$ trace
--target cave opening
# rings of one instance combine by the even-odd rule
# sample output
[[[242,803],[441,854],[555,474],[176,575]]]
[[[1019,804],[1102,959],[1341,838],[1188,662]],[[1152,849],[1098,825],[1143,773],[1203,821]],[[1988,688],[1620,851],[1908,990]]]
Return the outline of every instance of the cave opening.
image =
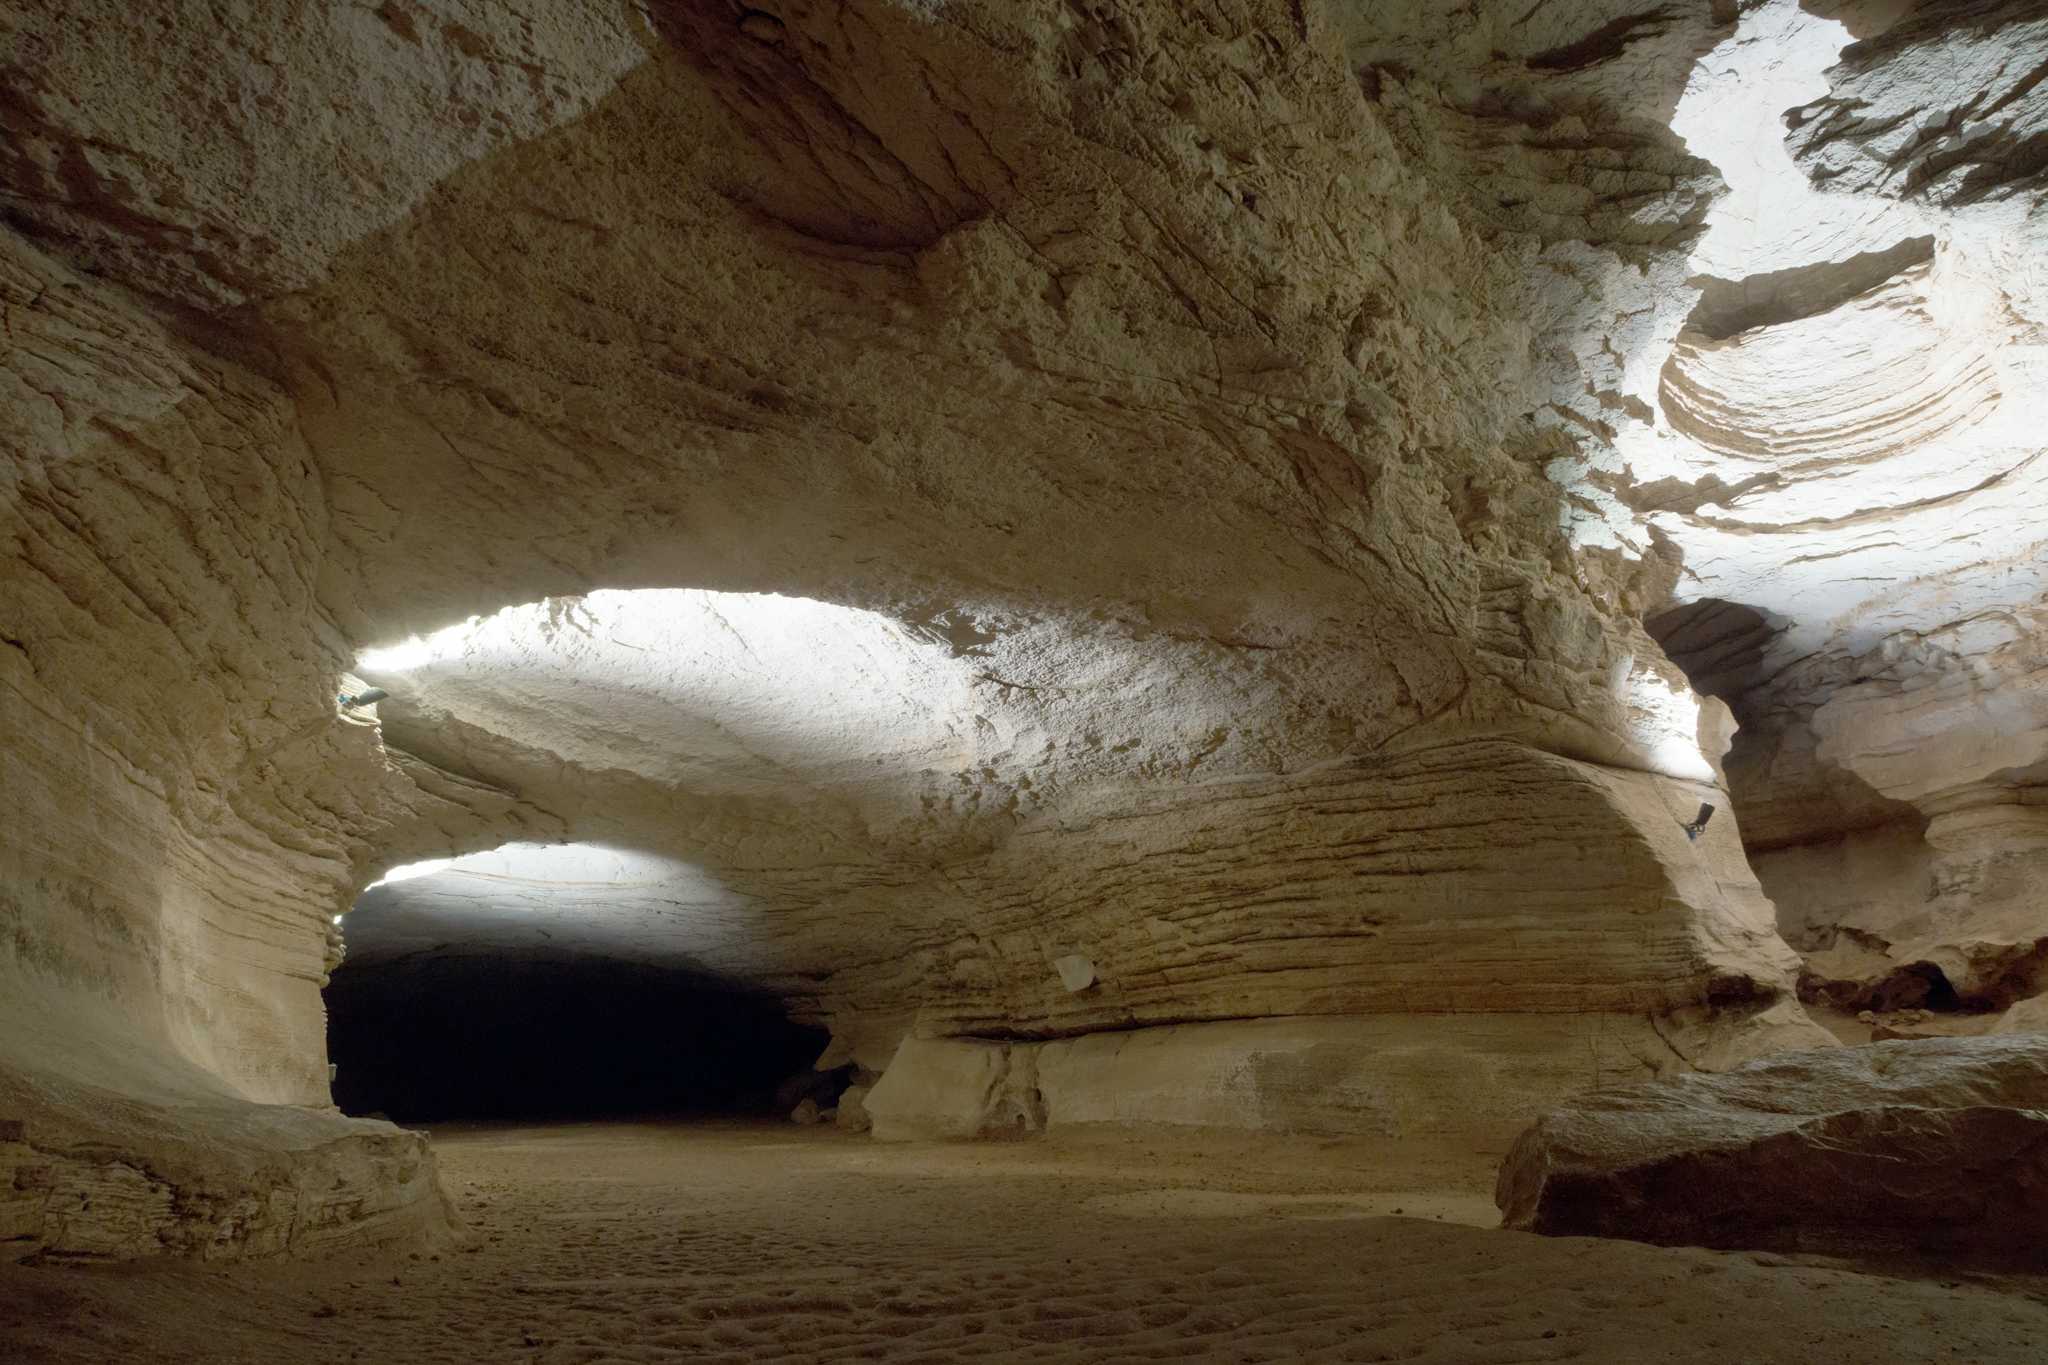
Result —
[[[1970,1008],[1940,967],[1931,962],[1915,961],[1904,965],[1874,981],[1854,984],[1830,981],[1809,971],[1801,976],[1800,993],[1806,1003],[1846,1012],[1866,1011],[1884,1015],[1914,1010],[1943,1014],[1959,1014]]]
[[[342,921],[343,958],[325,988],[334,1101],[345,1114],[419,1123],[471,1120],[539,1122],[622,1117],[760,1117],[789,1112],[793,1085],[826,1104],[833,1076],[809,1071],[828,1040],[826,1032],[791,1021],[779,997],[662,947],[662,910],[673,910],[690,871],[644,855],[573,844],[517,846],[419,865],[369,887]]]
[[[806,906],[813,888],[788,889],[787,870],[874,827],[900,804],[888,774],[944,762],[954,741],[941,718],[969,682],[965,664],[912,628],[874,612],[780,594],[616,588],[519,604],[362,651],[340,683],[343,709],[377,727],[383,752],[523,795],[484,818],[524,837],[489,851],[404,865],[368,888],[336,925],[340,960],[326,989],[333,1096],[343,1111],[411,1122],[664,1114],[833,1117],[839,1093],[867,1072],[814,1069],[830,1035],[790,1021],[788,1002],[813,995],[832,962],[786,956],[772,919]],[[417,843],[464,839],[433,830]]]

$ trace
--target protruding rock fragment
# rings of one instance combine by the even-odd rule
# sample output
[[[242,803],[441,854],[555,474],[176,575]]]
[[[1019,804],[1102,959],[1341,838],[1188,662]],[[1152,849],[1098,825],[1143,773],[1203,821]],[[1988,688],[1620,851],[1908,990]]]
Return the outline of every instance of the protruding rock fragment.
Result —
[[[1095,965],[1089,958],[1076,954],[1068,954],[1055,959],[1054,964],[1062,985],[1070,993],[1079,993],[1094,985],[1097,979]]]
[[[785,26],[780,19],[763,11],[751,10],[741,16],[738,26],[741,34],[751,40],[767,45],[778,46],[785,40]]]

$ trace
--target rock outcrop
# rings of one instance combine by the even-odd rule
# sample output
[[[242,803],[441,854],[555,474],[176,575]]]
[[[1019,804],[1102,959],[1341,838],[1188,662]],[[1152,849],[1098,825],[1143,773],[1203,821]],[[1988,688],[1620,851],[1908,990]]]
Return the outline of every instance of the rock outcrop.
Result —
[[[1722,1054],[1680,1055],[1654,1019],[1606,1014],[1398,1014],[1319,1018],[1271,1018],[1099,1033],[1041,1043],[956,1039],[906,1039],[863,1104],[877,1136],[885,1140],[955,1139],[1094,1129],[1166,1128],[1316,1136],[1364,1136],[1456,1153],[1498,1155],[1548,1096],[1605,1088],[1702,1066],[1721,1067],[1794,1030],[1790,1003],[1776,1007],[1780,1017],[1749,1017],[1753,1039],[1740,1039],[1731,1021]]]
[[[1588,1094],[1542,1119],[1521,1137],[1502,1168],[1496,1197],[1508,1227],[1549,1234],[1609,1236],[1667,1244],[1858,1253],[1937,1253],[2040,1262],[2040,1231],[2048,1199],[2048,1040],[2029,1038],[1933,1039],[1775,1056],[1717,1075],[1693,1074]]]
[[[518,800],[383,751],[374,726],[336,715],[333,681],[345,656],[316,603],[324,502],[287,396],[254,372],[196,350],[137,302],[0,233],[0,294],[7,322],[0,348],[0,581],[0,784],[8,811],[0,850],[0,1119],[19,1126],[13,1225],[28,1247],[120,1255],[167,1249],[219,1254],[311,1244],[428,1225],[439,1198],[421,1138],[342,1120],[329,1111],[321,987],[334,916],[359,869],[395,849],[424,851],[500,824]]]
[[[96,1012],[36,983],[16,980],[0,1010],[9,1052],[0,1073],[0,1257],[114,1260],[173,1254],[207,1259],[318,1254],[392,1243],[416,1249],[448,1243],[460,1227],[438,1181],[426,1136],[381,1122],[343,1117],[330,1108],[253,1103],[201,1066],[169,1053],[158,1039],[104,1010]]]

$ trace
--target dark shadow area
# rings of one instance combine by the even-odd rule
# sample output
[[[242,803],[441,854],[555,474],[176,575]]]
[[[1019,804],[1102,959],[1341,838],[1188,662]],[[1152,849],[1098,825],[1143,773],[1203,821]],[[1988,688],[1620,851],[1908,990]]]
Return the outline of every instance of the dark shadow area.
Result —
[[[1684,673],[1696,691],[1728,701],[1732,707],[1743,693],[1763,681],[1761,670],[1765,656],[1787,623],[1772,620],[1762,611],[1742,604],[1716,599],[1703,599],[1667,608],[1645,618],[1645,628]]]
[[[791,1023],[776,999],[697,972],[587,955],[528,950],[485,954],[431,953],[337,969],[326,992],[334,1099],[346,1114],[384,1116],[407,1123],[455,1119],[546,1119],[653,1114],[725,1115],[775,1113],[780,1085],[808,1068],[829,1040],[825,1031]]]
[[[1794,687],[1790,702],[1780,700],[1767,669],[1772,649],[1790,623],[1743,603],[1709,598],[1673,606],[1647,616],[1643,625],[1699,693],[1726,701],[1740,726],[1724,762],[1730,798],[1741,823],[1745,848],[1751,856],[1779,848],[1837,840],[1847,833],[1898,825],[1913,842],[1925,831],[1926,817],[1912,805],[1884,797],[1859,776],[1817,756],[1818,741],[1806,722],[1813,706]]]
[[[1687,331],[1712,340],[1721,340],[1754,328],[1783,324],[1823,314],[1879,287],[1906,270],[1928,265],[1934,257],[1934,237],[1918,235],[1883,249],[1857,254],[1845,260],[1816,263],[1734,279],[1699,275],[1688,282],[1700,288],[1700,298],[1687,323]]]

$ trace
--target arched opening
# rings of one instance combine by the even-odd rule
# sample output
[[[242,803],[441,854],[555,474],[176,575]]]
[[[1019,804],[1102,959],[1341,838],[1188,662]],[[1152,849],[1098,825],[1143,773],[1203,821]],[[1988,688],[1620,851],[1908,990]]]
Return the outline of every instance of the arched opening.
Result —
[[[514,844],[494,851],[403,867],[365,891],[342,925],[346,955],[326,989],[334,1099],[344,1113],[417,1123],[456,1119],[544,1119],[655,1114],[772,1114],[787,1078],[807,1070],[826,1044],[824,1031],[793,1022],[775,995],[707,968],[694,958],[683,918],[716,911],[722,893],[711,879],[673,860],[588,844]]]
[[[961,713],[973,676],[954,640],[865,611],[780,595],[680,590],[604,590],[515,606],[363,652],[343,690],[343,708],[375,719],[386,754],[485,790],[483,829],[402,831],[413,844],[495,849],[404,864],[369,886],[337,924],[343,953],[327,988],[334,1097],[344,1110],[404,1120],[664,1113],[831,1116],[838,1092],[873,1073],[840,1056],[822,1072],[837,945],[790,932],[830,897],[893,877],[931,834],[934,775],[963,763]]]

